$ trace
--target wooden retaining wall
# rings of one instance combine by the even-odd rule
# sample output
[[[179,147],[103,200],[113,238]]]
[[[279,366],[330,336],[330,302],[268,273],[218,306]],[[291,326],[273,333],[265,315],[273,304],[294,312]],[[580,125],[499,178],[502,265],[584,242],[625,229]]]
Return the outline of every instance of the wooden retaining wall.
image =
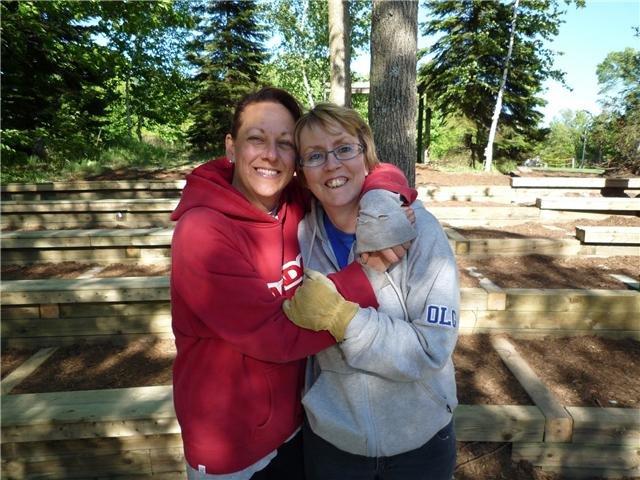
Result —
[[[106,264],[110,263],[165,264],[170,261],[170,248],[173,228],[156,227],[145,229],[87,229],[19,231],[3,232],[1,262],[5,265],[19,265],[67,261]],[[640,227],[612,230],[608,227],[577,227],[576,231],[600,231],[599,237],[589,237],[585,243],[573,238],[468,238],[449,226],[445,230],[455,255],[475,257],[539,254],[558,256],[590,255],[595,256],[630,255],[640,255]],[[613,238],[625,243],[608,244],[601,240]]]
[[[83,229],[59,230],[2,232],[2,264],[33,264],[37,263],[71,261],[75,262],[156,264],[164,262],[168,264],[170,257],[170,248],[173,228],[156,227],[147,229],[97,229],[89,230]]]
[[[23,229],[27,230],[42,229],[48,230],[78,228],[134,228],[169,227],[172,223],[169,217],[179,199],[158,199],[139,199],[79,201],[59,201],[3,202],[1,222],[2,229],[7,230]],[[427,204],[427,208],[441,223],[452,226],[501,226],[521,224],[533,221],[544,221],[555,222],[579,219],[605,219],[612,214],[607,212],[579,212],[552,210],[541,210],[537,207],[517,206],[447,206]]]
[[[180,478],[184,473],[184,461],[179,427],[173,409],[171,385],[120,389],[11,395],[2,395],[2,476],[7,479],[112,477],[141,478]],[[460,405],[454,413],[458,441],[497,442],[511,442],[513,460],[524,459],[545,469],[559,471],[568,479],[586,473],[608,477],[634,476],[640,473],[640,409],[571,407],[563,406],[504,338],[493,338],[494,347],[534,402],[532,406],[508,405]]]
[[[168,281],[167,276],[145,277],[7,281],[2,283],[2,343],[10,345],[44,345],[104,340],[119,337],[124,340],[142,335],[171,336]],[[460,326],[461,333],[506,332],[514,335],[545,334],[592,334],[640,338],[640,292],[624,290],[578,290],[502,289],[485,280],[480,288],[462,288]]]
[[[185,180],[154,180],[150,181],[140,180],[119,180],[115,181],[90,181],[52,182],[33,184],[10,183],[0,187],[0,193],[2,201],[63,200],[81,200],[151,198],[170,198],[179,196],[185,184]]]

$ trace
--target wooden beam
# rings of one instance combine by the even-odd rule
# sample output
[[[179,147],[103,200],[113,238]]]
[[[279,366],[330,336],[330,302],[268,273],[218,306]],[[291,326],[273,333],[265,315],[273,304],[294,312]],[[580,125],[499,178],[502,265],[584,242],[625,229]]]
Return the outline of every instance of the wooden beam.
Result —
[[[173,211],[180,199],[158,199],[124,199],[116,200],[110,199],[89,201],[73,200],[61,200],[27,201],[20,202],[16,201],[11,201],[3,202],[2,209],[3,215],[14,213],[53,213],[76,212],[141,212],[164,211]]]
[[[498,442],[533,441],[542,441],[545,421],[544,417],[538,408],[533,406],[507,405],[459,405],[454,412],[456,433],[457,440],[462,441]]]
[[[622,178],[605,178],[575,177],[513,177],[510,179],[512,188],[567,188],[590,189],[615,188],[625,190],[640,189],[640,177]]]
[[[88,302],[90,303],[109,302],[154,301],[169,299],[169,278],[165,276],[153,276],[151,277],[129,277],[85,279],[80,280],[72,279],[19,280],[3,282],[0,288],[2,295],[3,306],[10,305],[19,305]]]
[[[566,406],[567,410],[574,420],[573,441],[577,443],[593,443],[611,445],[621,445],[640,446],[640,408],[601,408]]]
[[[492,337],[491,341],[494,348],[509,369],[514,375],[538,408],[540,409],[545,417],[545,427],[544,442],[562,443],[571,442],[572,436],[573,420],[554,395],[540,379],[526,361],[519,354],[515,348],[505,337]]]
[[[42,348],[34,354],[4,378],[0,383],[0,390],[2,395],[7,395],[16,386],[29,376],[57,350],[57,347]]]
[[[614,445],[592,444],[556,444],[544,442],[545,443],[514,443],[512,450],[512,459],[517,462],[522,459],[546,470],[558,471],[564,473],[563,478],[571,478],[580,473],[586,474],[584,478],[592,478],[597,473],[609,476],[636,478],[640,473],[640,458],[636,447]]]
[[[536,206],[542,210],[560,210],[583,211],[608,211],[615,212],[619,211],[630,212],[640,212],[640,198],[624,198],[602,197],[587,197],[583,198],[575,197],[548,197],[536,199]]]
[[[628,226],[576,226],[575,233],[577,239],[586,244],[627,244],[640,245],[640,227]],[[640,254],[640,250],[637,252]]]
[[[182,189],[187,181],[183,180],[153,180],[149,181],[141,180],[116,180],[114,181],[84,181],[62,182],[53,182],[33,184],[11,183],[0,186],[0,192],[4,193],[13,192],[37,192],[60,191],[84,191],[107,190],[149,190]]]

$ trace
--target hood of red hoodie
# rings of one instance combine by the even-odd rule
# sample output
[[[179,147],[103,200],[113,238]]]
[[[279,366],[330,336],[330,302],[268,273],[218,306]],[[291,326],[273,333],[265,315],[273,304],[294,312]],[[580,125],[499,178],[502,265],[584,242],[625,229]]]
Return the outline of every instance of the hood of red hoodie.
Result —
[[[253,205],[236,189],[231,185],[235,165],[223,156],[199,166],[186,176],[186,184],[184,188],[178,205],[171,215],[171,219],[176,221],[187,211],[193,208],[200,207],[210,208],[231,217],[247,221],[272,223],[276,221],[270,215]],[[286,188],[282,195],[287,195]]]

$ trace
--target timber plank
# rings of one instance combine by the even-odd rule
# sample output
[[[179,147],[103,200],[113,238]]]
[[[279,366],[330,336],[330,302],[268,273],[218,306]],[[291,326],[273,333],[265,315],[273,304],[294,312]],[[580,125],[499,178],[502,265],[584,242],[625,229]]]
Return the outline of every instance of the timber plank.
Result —
[[[640,212],[640,198],[624,198],[602,197],[589,197],[585,198],[569,197],[560,198],[559,197],[536,198],[536,206],[542,210],[562,210],[585,211],[611,211]]]
[[[48,182],[32,184],[24,183],[8,183],[0,187],[0,192],[33,192],[56,191],[80,191],[103,190],[149,190],[182,189],[187,181],[183,180],[154,180],[150,181],[142,180],[105,180],[101,181],[83,181],[61,182]]]
[[[127,199],[113,200],[109,199],[88,201],[70,200],[16,201],[11,201],[3,202],[2,207],[2,211],[3,215],[14,213],[56,213],[79,212],[142,212],[165,211],[173,211],[177,205],[179,199],[156,199]]]
[[[640,227],[608,226],[576,226],[575,230],[577,239],[586,244],[629,244],[640,245]]]
[[[540,409],[545,417],[545,428],[544,441],[558,443],[570,442],[572,437],[573,420],[554,395],[539,378],[528,364],[519,354],[515,348],[506,338],[498,337],[492,337],[491,342],[496,351],[508,368],[514,375],[538,408]]]
[[[58,455],[69,455],[83,451],[92,452],[97,455],[114,454],[122,451],[148,449],[171,449],[182,446],[182,439],[180,433],[159,435],[141,435],[125,437],[103,437],[80,439],[74,439],[50,441],[40,441],[9,443],[2,443],[2,457],[6,459],[17,458],[28,458],[33,459]]]
[[[622,178],[599,178],[577,177],[512,177],[510,180],[512,188],[569,188],[592,189],[612,188],[627,189],[640,189],[640,177]]]
[[[590,443],[640,446],[640,408],[601,408],[566,406],[567,410],[574,420],[574,427],[573,442],[578,443]]]
[[[620,445],[553,443],[542,442],[544,443],[514,443],[512,451],[512,459],[516,461],[523,460],[530,461],[533,465],[548,468],[560,469],[569,471],[574,468],[583,469],[605,469],[609,471],[634,471],[640,474],[640,452],[637,447],[631,447]]]
[[[529,330],[559,330],[568,329],[579,331],[583,334],[589,334],[603,329],[612,330],[640,330],[638,318],[625,311],[617,312],[596,311],[586,312],[543,312],[535,311],[488,310],[475,312],[475,326],[498,329],[503,328]]]
[[[40,349],[3,379],[0,383],[1,394],[4,395],[8,394],[14,387],[20,383],[30,375],[56,351],[58,347],[50,347],[48,348]]]
[[[541,441],[543,437],[545,419],[539,409],[533,406],[509,405],[459,405],[454,412],[456,435],[458,441],[481,441],[502,442],[521,441],[525,442],[532,441]]]
[[[640,296],[638,292],[622,290],[590,289],[586,290],[572,289],[525,289],[507,288],[507,305],[505,309],[515,311],[531,311],[580,312],[585,313],[591,311],[624,312],[635,316],[640,314]]]
[[[3,320],[1,327],[2,337],[14,339],[24,337],[28,338],[41,337],[57,337],[72,336],[80,339],[87,336],[104,335],[139,334],[150,334],[171,333],[171,314],[164,315],[132,315],[116,317],[88,317],[64,318],[45,321],[38,319],[23,319]]]
[[[169,278],[165,276],[152,276],[150,277],[131,277],[109,278],[77,279],[19,280],[3,282],[0,288],[3,305],[22,305],[47,303],[106,302],[169,300]]]
[[[155,227],[156,228],[110,229],[81,229],[2,232],[2,250],[14,249],[35,248],[97,247],[126,246],[157,245],[165,246],[170,244],[173,232],[173,228]]]

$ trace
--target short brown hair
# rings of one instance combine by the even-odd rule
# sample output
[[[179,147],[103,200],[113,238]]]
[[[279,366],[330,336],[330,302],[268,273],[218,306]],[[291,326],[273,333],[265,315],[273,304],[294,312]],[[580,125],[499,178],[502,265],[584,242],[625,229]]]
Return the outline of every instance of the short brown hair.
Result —
[[[298,120],[302,114],[302,109],[297,99],[287,91],[274,87],[265,87],[255,92],[246,95],[236,106],[232,121],[231,131],[230,134],[235,139],[240,128],[241,124],[241,116],[245,109],[250,105],[258,103],[268,102],[280,104],[289,111],[293,118],[294,122]]]
[[[325,130],[329,131],[333,130],[337,126],[341,127],[349,134],[358,138],[364,149],[365,161],[365,165],[370,172],[380,163],[377,156],[372,131],[356,110],[331,103],[319,103],[310,110],[301,116],[297,122],[294,135],[296,145],[299,150],[301,131],[305,128],[311,128],[315,126],[319,126]]]

